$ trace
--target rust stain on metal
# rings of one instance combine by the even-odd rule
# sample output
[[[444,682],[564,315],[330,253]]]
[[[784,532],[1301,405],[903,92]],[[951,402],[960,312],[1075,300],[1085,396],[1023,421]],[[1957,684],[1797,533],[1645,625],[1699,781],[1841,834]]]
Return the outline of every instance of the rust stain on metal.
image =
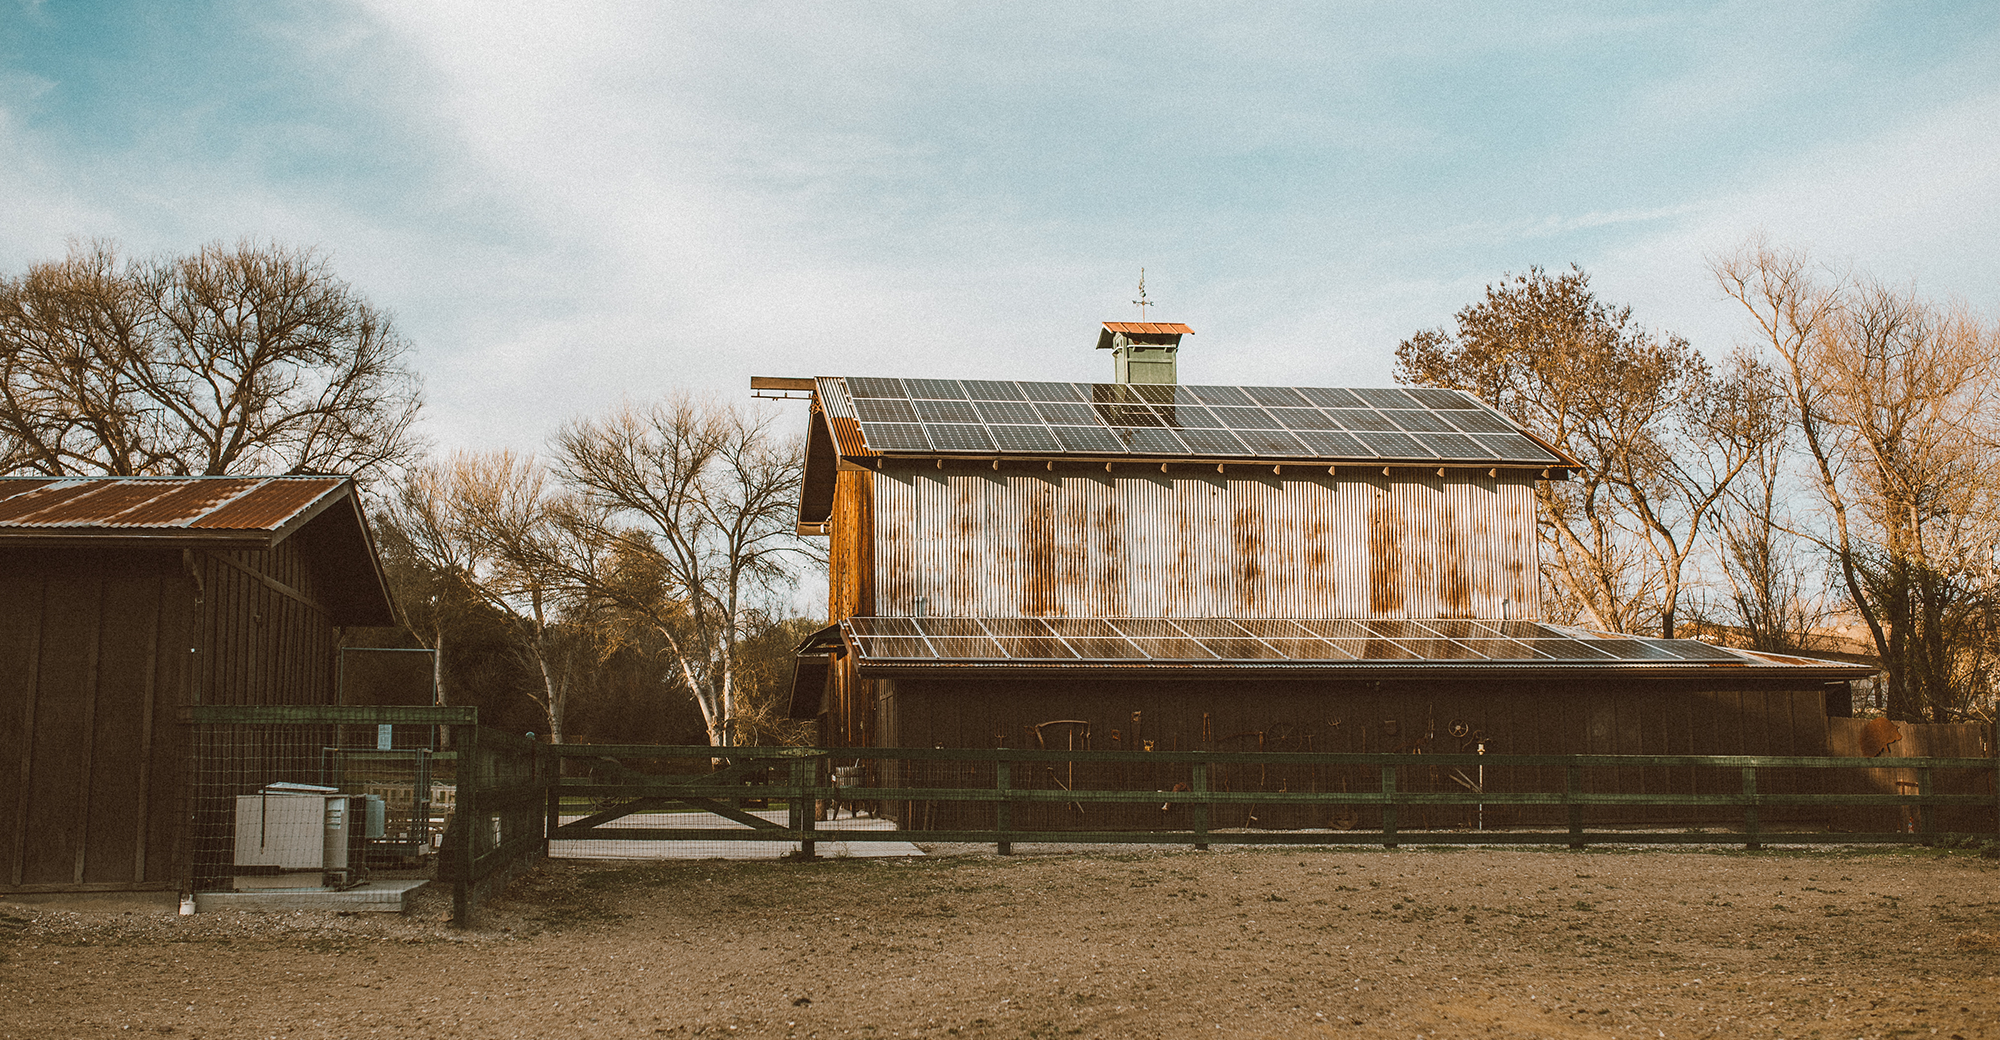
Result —
[[[1053,481],[1043,478],[1028,478],[1039,486],[1032,487],[1021,536],[1025,560],[1025,579],[1022,583],[1020,609],[1025,616],[1046,616],[1054,613],[1058,567],[1058,519],[1056,515],[1058,490]]]
[[[342,483],[340,478],[302,478],[271,481],[228,502],[190,525],[199,528],[230,529],[268,529],[280,526]]]
[[[1400,511],[1394,508],[1386,491],[1377,488],[1374,505],[1369,518],[1369,610],[1372,615],[1386,616],[1403,609],[1406,599],[1403,586],[1405,566],[1403,546],[1405,519]]]
[[[1455,615],[1470,616],[1472,611],[1472,594],[1465,536],[1456,511],[1447,503],[1442,509],[1442,535],[1440,546],[1442,571],[1441,594],[1446,611]]]
[[[263,478],[211,477],[176,479],[107,477],[99,478],[24,481],[28,490],[0,495],[0,527],[23,529],[110,530],[183,529],[273,531],[313,504],[338,491],[347,480],[336,477]]]
[[[1265,596],[1263,557],[1265,545],[1265,517],[1256,504],[1246,503],[1236,507],[1231,520],[1231,542],[1234,555],[1231,568],[1236,602],[1246,610],[1254,610]]]
[[[1131,576],[1125,538],[1126,515],[1122,502],[1114,495],[1097,511],[1095,537],[1099,562],[1096,569],[1094,598],[1098,612],[1107,615],[1122,615],[1128,612],[1127,597]]]

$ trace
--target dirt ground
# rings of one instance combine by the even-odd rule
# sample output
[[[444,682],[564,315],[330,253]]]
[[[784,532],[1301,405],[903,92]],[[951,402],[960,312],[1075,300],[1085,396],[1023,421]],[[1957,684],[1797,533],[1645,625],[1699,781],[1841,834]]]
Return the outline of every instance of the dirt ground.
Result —
[[[913,860],[548,865],[520,878],[471,931],[453,931],[436,896],[408,915],[84,913],[0,906],[0,1037],[691,1037],[1898,1037],[2000,1038],[2000,862],[1963,851],[1670,851],[1254,849],[1040,852],[1004,858],[965,848]]]

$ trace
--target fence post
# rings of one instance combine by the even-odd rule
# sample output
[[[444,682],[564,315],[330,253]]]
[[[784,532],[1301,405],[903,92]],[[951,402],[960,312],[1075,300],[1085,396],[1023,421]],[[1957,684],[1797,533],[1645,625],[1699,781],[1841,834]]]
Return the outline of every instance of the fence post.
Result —
[[[1192,823],[1196,841],[1193,849],[1204,851],[1210,849],[1207,841],[1209,822],[1209,781],[1208,762],[1195,762],[1191,768],[1191,792],[1199,798],[1192,806]]]
[[[1757,850],[1761,848],[1761,820],[1758,800],[1757,771],[1755,766],[1745,766],[1741,768],[1742,774],[1742,792],[1746,798],[1744,819],[1745,823],[1745,850]]]
[[[1573,761],[1565,766],[1566,773],[1564,803],[1567,807],[1569,842],[1568,847],[1572,849],[1583,849],[1586,843],[1583,833],[1583,806],[1577,797],[1581,794],[1581,767]]]
[[[790,785],[793,790],[788,800],[788,824],[791,829],[809,834],[815,833],[818,814],[812,789],[816,784],[818,769],[818,758],[802,757],[792,759],[790,770]],[[800,840],[800,858],[808,860],[816,858],[816,840],[808,836]]]
[[[477,725],[457,726],[454,822],[459,846],[450,852],[457,866],[453,890],[453,927],[464,928],[471,927],[473,873],[478,856],[477,837],[483,827],[479,815],[479,777],[480,767]]]
[[[1926,767],[1918,769],[1918,795],[1920,799],[1918,813],[1920,841],[1923,845],[1930,846],[1935,845],[1936,825],[1934,807],[1927,801],[1934,791],[1934,770]]]
[[[1011,801],[1004,797],[996,803],[996,853],[1003,856],[1012,855],[1012,842],[1006,839],[1011,823]],[[1005,797],[1011,790],[1011,763],[999,760],[996,764],[996,789]]]
[[[1382,767],[1382,787],[1385,798],[1383,812],[1383,843],[1385,848],[1397,848],[1398,809],[1394,799],[1396,788],[1396,766],[1392,764]]]
[[[546,808],[547,814],[544,835],[544,855],[547,854],[547,843],[561,826],[562,793],[561,786],[563,758],[555,745],[551,744],[549,749],[551,764],[551,775],[546,778],[547,788]]]

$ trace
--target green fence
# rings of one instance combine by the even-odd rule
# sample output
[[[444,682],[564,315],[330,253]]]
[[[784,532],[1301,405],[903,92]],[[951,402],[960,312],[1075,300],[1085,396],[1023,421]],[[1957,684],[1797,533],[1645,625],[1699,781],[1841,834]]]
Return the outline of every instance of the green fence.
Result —
[[[1619,844],[1928,843],[1951,833],[2000,834],[2000,791],[1994,759],[1723,756],[1549,756],[887,749],[738,748],[570,745],[550,749],[564,760],[563,776],[549,791],[547,834],[557,840],[709,842],[747,841],[796,842],[809,855],[820,840],[992,843],[1004,854],[1016,843],[1335,844]],[[896,829],[854,830],[821,818],[844,803],[849,820],[857,809],[896,821]],[[688,825],[688,814],[709,814],[708,824]],[[836,784],[832,767],[848,763],[842,782]]]

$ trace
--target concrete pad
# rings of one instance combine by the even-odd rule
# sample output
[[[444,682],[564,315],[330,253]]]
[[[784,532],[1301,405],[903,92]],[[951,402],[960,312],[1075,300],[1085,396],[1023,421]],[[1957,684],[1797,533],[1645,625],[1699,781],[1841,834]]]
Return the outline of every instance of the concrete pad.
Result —
[[[736,860],[777,859],[799,850],[800,842],[762,841],[670,841],[648,840],[620,841],[614,838],[582,840],[554,840],[549,843],[549,856],[556,858],[636,860],[655,859],[725,859]],[[823,857],[904,857],[925,855],[917,846],[905,841],[840,841],[837,836],[841,831],[896,831],[893,821],[856,817],[843,813],[838,819],[818,823],[815,828],[826,836],[815,841],[816,854]],[[622,828],[751,829],[745,825],[706,813],[636,813],[605,826],[606,831]],[[786,810],[770,810],[752,814],[782,825],[788,819]],[[581,814],[563,816],[565,824],[582,818]]]
[[[409,895],[429,882],[420,880],[370,881],[351,889],[338,890],[319,887],[282,888],[262,887],[240,891],[200,893],[195,895],[197,913],[221,910],[276,911],[307,910],[361,912],[403,912],[407,907]]]

